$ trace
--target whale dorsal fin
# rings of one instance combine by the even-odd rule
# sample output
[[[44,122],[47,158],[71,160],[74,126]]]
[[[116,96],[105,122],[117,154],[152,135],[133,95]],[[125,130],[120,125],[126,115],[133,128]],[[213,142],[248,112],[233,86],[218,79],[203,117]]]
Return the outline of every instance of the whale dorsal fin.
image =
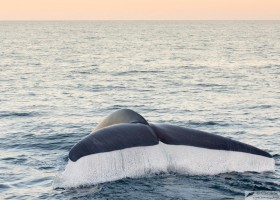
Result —
[[[101,122],[95,127],[94,131],[113,125],[123,123],[139,123],[149,125],[145,118],[143,117],[139,114],[129,109],[121,109],[114,112],[108,116]]]

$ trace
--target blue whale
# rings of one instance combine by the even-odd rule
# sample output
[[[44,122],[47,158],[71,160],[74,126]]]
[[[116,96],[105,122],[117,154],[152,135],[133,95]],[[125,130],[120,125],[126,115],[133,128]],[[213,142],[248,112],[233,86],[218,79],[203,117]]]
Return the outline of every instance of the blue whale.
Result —
[[[269,153],[253,146],[214,134],[182,127],[166,124],[154,124],[148,123],[146,119],[139,114],[129,109],[122,109],[112,113],[101,122],[96,127],[92,133],[84,138],[79,142],[70,150],[68,163],[64,172],[59,177],[62,187],[72,187],[83,185],[95,184],[110,181],[121,179],[127,177],[135,177],[144,176],[150,173],[158,173],[171,171],[186,174],[202,174],[211,175],[235,171],[239,172],[252,171],[259,172],[275,170],[275,161]]]

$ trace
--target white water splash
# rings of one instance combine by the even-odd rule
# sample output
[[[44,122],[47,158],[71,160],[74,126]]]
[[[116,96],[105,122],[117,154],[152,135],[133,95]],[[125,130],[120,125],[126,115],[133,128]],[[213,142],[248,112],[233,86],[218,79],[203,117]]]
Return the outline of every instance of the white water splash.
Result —
[[[53,186],[55,188],[65,188],[92,185],[117,180],[128,177],[133,178],[157,173],[170,171],[184,174],[199,175],[211,175],[236,171],[234,172],[256,171],[254,172],[275,171],[275,163],[274,159],[246,153],[220,150],[214,150],[196,147],[179,145],[167,145],[160,142],[158,145],[145,147],[137,147],[103,153],[94,154],[80,158],[77,162],[73,162],[69,160],[65,170],[55,178]]]
[[[167,171],[167,161],[160,145],[156,145],[154,146],[129,148],[110,152],[94,154],[80,158],[77,162],[73,162],[69,160],[65,170],[62,174],[57,176],[54,182],[54,187],[60,187],[64,188],[71,187],[75,187],[83,185],[89,185],[101,183],[109,181],[113,181],[127,177],[138,177],[143,176],[147,174],[160,172]]]

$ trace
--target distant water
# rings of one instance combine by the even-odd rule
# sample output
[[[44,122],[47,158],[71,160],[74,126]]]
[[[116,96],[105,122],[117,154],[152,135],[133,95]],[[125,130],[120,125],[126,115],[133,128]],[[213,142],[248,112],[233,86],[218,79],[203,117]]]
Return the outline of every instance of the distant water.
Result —
[[[13,199],[74,199],[83,198],[110,199],[114,198],[133,199],[141,198],[152,199],[243,199],[245,191],[280,190],[280,28],[280,21],[116,21],[74,22],[0,22],[0,198]],[[70,148],[89,133],[102,118],[119,108],[130,108],[142,114],[148,121],[156,123],[169,123],[206,131],[235,139],[259,147],[271,153],[276,161],[276,173],[232,173],[213,176],[191,176],[176,174],[163,174],[135,179],[126,179],[90,187],[67,190],[53,190],[52,183],[55,175],[65,169]]]

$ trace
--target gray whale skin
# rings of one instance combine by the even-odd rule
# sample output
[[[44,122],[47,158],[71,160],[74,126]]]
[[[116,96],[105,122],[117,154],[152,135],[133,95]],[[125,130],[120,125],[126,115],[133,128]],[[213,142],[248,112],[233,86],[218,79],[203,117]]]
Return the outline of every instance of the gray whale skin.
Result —
[[[125,149],[127,148],[151,146],[159,144],[159,142],[170,145],[181,145],[204,148],[207,149],[240,152],[257,155],[269,158],[273,158],[270,154],[253,146],[214,134],[167,124],[153,124],[149,123],[139,114],[129,109],[122,109],[114,112],[107,117],[99,124],[97,126],[93,132],[75,145],[69,152],[69,159],[74,162],[85,156],[101,153]]]

